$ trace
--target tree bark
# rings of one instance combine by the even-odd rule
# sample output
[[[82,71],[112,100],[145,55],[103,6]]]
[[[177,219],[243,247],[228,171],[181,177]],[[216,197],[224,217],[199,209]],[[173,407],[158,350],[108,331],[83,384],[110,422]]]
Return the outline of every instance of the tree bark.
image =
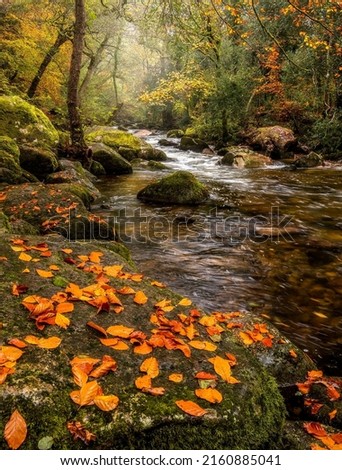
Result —
[[[62,45],[69,39],[68,31],[60,31],[53,45],[49,49],[40,65],[34,78],[33,79],[27,92],[27,96],[30,98],[33,98],[36,92],[42,77],[45,71],[59,50]]]
[[[80,113],[79,83],[81,70],[86,22],[85,1],[83,0],[75,0],[75,16],[74,33],[73,46],[70,69],[68,88],[68,95],[67,100],[69,117],[69,121],[71,137],[71,152],[72,156],[83,163],[87,163],[88,149],[85,143],[83,130]]]

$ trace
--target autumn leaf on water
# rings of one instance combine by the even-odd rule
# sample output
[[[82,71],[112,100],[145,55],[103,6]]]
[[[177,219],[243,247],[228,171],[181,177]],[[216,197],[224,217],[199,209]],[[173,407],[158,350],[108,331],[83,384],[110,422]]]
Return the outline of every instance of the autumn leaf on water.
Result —
[[[179,373],[175,373],[168,376],[169,381],[176,383],[181,383],[183,380],[183,374]]]
[[[62,340],[60,338],[56,337],[50,337],[48,338],[43,338],[39,339],[37,346],[44,349],[54,349],[58,347],[61,343]]]
[[[143,305],[147,303],[148,299],[146,295],[145,295],[143,291],[139,291],[137,292],[136,293],[134,299],[133,299],[135,303],[137,303],[139,305]]]
[[[103,396],[105,395],[99,395],[94,398],[94,403],[97,407],[103,411],[107,411],[106,412],[114,410],[118,406],[119,402],[119,398],[117,396],[113,395]]]
[[[143,376],[139,376],[135,381],[135,385],[138,389],[151,388],[152,382],[152,380],[150,376],[149,375],[145,375]]]
[[[140,371],[145,372],[152,378],[156,378],[159,374],[159,365],[157,359],[153,357],[152,357],[143,361],[140,367]]]
[[[326,431],[322,426],[320,423],[314,422],[307,422],[309,423],[304,423],[303,427],[307,432],[317,438],[324,437],[328,435]]]
[[[207,388],[205,389],[196,389],[195,392],[196,396],[207,401],[211,403],[220,403],[223,399],[222,395],[217,389],[213,388]]]
[[[81,440],[86,444],[88,445],[91,441],[95,441],[96,440],[96,436],[92,433],[88,431],[82,423],[74,421],[67,423],[67,428],[73,437],[74,440],[80,439]]]
[[[219,356],[215,356],[215,357],[207,360],[213,364],[215,372],[225,381],[229,383],[229,380],[231,376],[231,370],[230,365],[228,360],[224,359]]]
[[[41,277],[44,278],[50,278],[54,277],[54,275],[51,271],[47,271],[38,269],[36,269],[37,274]]]
[[[184,412],[192,416],[199,417],[200,417],[207,413],[208,411],[202,408],[197,404],[191,401],[180,400],[175,402],[178,407]]]
[[[18,410],[15,410],[12,414],[9,420],[6,424],[4,431],[4,437],[9,447],[14,450],[19,448],[25,440],[27,435],[27,426],[25,420]]]

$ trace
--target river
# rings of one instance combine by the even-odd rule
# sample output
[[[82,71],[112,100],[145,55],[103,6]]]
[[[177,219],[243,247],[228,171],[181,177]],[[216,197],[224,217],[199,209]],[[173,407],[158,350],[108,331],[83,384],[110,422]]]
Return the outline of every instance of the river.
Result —
[[[261,315],[269,320],[297,345],[306,351],[327,374],[341,375],[342,361],[342,166],[293,171],[278,163],[258,169],[240,169],[216,165],[220,157],[204,155],[190,151],[185,152],[173,147],[160,147],[168,154],[167,169],[159,171],[136,169],[132,175],[102,178],[97,185],[103,196],[104,205],[95,207],[93,211],[104,217],[114,217],[121,240],[128,246],[139,269],[147,275],[164,282],[171,288],[191,298],[198,307],[208,311],[250,311]],[[154,206],[143,204],[135,198],[139,190],[155,179],[179,169],[190,171],[209,186],[211,197],[208,202],[196,207]],[[158,148],[158,141],[165,135],[151,135],[145,140]]]

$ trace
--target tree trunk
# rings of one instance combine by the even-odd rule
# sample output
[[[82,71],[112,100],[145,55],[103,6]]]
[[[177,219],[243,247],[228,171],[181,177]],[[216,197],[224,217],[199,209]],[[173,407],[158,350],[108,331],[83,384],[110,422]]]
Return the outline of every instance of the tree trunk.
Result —
[[[115,106],[118,107],[119,105],[118,89],[117,82],[117,76],[119,61],[119,53],[122,40],[122,33],[121,30],[118,36],[117,42],[114,53],[114,58],[113,75],[112,73],[113,80],[114,96],[115,102]]]
[[[54,43],[50,48],[46,54],[34,78],[33,79],[27,92],[27,96],[30,98],[33,98],[35,94],[41,80],[42,76],[54,57],[57,53],[62,45],[69,39],[68,33],[65,31],[60,31]]]
[[[75,16],[74,33],[73,46],[70,69],[68,88],[68,95],[67,99],[71,139],[71,152],[72,156],[83,163],[91,164],[88,160],[89,151],[85,143],[79,107],[79,84],[82,61],[86,21],[85,4],[85,0],[75,0]]]

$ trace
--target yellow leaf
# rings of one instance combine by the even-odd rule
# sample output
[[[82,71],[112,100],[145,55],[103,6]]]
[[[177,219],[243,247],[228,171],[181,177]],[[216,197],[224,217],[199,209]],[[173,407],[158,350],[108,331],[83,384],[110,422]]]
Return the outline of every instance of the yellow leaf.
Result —
[[[24,340],[28,343],[33,345],[37,345],[39,342],[39,338],[33,335],[29,335],[24,338]]]
[[[70,319],[63,315],[59,313],[57,313],[55,319],[55,324],[61,327],[62,328],[67,329],[67,328],[70,324]]]
[[[152,378],[156,378],[159,374],[159,365],[157,359],[153,357],[152,357],[143,361],[143,362],[140,367],[140,371],[145,372]]]
[[[140,345],[136,346],[133,351],[136,354],[147,355],[151,353],[153,349],[146,341]]]
[[[8,361],[16,361],[22,356],[23,352],[22,350],[14,346],[2,346],[1,348],[0,346],[0,350],[5,357]]]
[[[224,359],[219,356],[215,356],[214,358],[209,359],[209,363],[210,362],[214,365],[214,369],[217,374],[225,381],[229,383],[231,383],[229,381],[231,374],[231,370],[230,365],[228,360]]]
[[[63,303],[59,303],[56,308],[56,313],[59,314],[69,313],[73,311],[74,309],[74,304],[67,302],[61,302]]]
[[[217,322],[216,318],[213,316],[204,316],[200,318],[199,323],[204,326],[208,327],[212,326],[215,326]]]
[[[37,274],[41,277],[44,278],[50,278],[54,277],[54,275],[51,271],[47,271],[38,269],[36,269]]]
[[[103,396],[105,395],[99,395],[94,398],[94,404],[103,411],[111,411],[115,409],[118,405],[119,403],[119,399],[117,396],[113,395]]]
[[[191,300],[187,298],[183,298],[178,304],[180,306],[190,306],[192,305],[192,301]]]
[[[32,260],[32,256],[29,255],[24,252],[21,252],[20,257],[19,255],[19,259],[23,261],[28,262]]]
[[[207,401],[211,403],[219,403],[221,402],[223,398],[221,393],[216,389],[212,388],[208,388],[204,389],[196,389],[195,392],[196,396]]]
[[[107,333],[113,336],[122,338],[127,339],[134,330],[134,328],[130,328],[122,325],[115,325],[107,328]]]
[[[104,272],[109,276],[113,277],[117,277],[118,275],[121,271],[123,267],[123,265],[114,265],[112,266],[105,266],[103,269]]]
[[[84,384],[80,390],[80,406],[83,406],[92,404],[99,391],[99,386],[97,382],[98,381],[92,381],[85,384]]]
[[[143,291],[137,291],[134,298],[134,302],[140,305],[143,305],[147,303],[148,299],[146,295],[145,295]]]
[[[9,420],[6,424],[4,431],[4,436],[7,443],[10,448],[15,450],[19,448],[25,440],[27,435],[27,426],[25,420],[18,410],[15,410],[12,414]]]
[[[60,338],[56,337],[51,337],[47,338],[43,338],[39,339],[38,346],[39,347],[45,349],[54,349],[58,347],[61,343],[62,340]]]
[[[79,367],[78,368],[77,364],[72,367],[73,378],[75,383],[80,387],[81,387],[87,383],[88,379],[88,375]]]
[[[101,262],[101,258],[103,255],[103,253],[98,251],[93,251],[95,252],[91,252],[89,256],[89,260],[94,263],[99,263]]]

